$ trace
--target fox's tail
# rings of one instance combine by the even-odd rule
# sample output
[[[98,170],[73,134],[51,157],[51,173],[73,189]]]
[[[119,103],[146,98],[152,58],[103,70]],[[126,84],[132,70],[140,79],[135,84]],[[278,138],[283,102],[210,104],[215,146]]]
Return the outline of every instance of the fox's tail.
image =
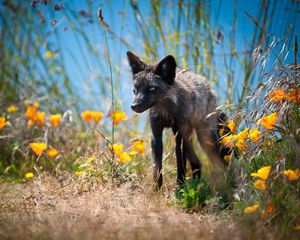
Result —
[[[217,140],[215,144],[218,149],[219,149],[221,156],[223,160],[226,155],[230,155],[232,153],[232,149],[227,147],[220,143],[220,140],[222,137],[223,136],[231,133],[231,131],[227,125],[227,121],[228,119],[225,113],[224,112],[220,112],[218,116],[217,131],[217,136],[218,136],[216,140]],[[227,162],[226,160],[225,162]]]

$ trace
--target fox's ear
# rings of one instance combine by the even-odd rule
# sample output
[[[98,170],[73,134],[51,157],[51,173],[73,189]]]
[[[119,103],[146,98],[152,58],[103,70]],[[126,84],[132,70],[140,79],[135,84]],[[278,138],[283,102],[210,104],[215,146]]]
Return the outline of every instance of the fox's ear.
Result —
[[[174,83],[174,81],[176,73],[176,62],[174,57],[170,55],[168,55],[159,62],[154,71],[155,74],[158,75],[164,79],[170,85]]]
[[[144,70],[147,65],[137,56],[132,53],[133,52],[128,51],[127,54],[128,61],[130,66],[131,66],[132,72],[134,74],[135,74],[143,70]]]

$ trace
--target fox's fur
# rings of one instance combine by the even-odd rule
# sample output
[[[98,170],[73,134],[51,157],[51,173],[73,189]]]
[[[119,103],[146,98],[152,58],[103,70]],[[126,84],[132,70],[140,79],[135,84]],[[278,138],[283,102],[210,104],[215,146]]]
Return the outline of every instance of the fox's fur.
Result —
[[[189,161],[193,172],[193,177],[201,177],[201,163],[194,151],[192,140],[192,135],[195,129],[200,144],[208,156],[214,163],[219,162],[224,162],[222,152],[219,151],[218,136],[218,117],[224,122],[226,115],[212,114],[216,112],[216,98],[211,89],[207,80],[204,76],[195,73],[186,69],[177,69],[176,62],[173,56],[169,55],[164,58],[156,65],[149,65],[145,63],[138,57],[131,52],[127,52],[127,57],[133,73],[133,85],[134,99],[131,108],[136,112],[140,113],[150,108],[150,124],[152,132],[152,155],[154,163],[154,177],[156,185],[159,189],[162,185],[162,156],[163,152],[162,135],[163,129],[169,126],[173,130],[176,140],[177,176],[177,184],[184,183],[186,168],[186,157]]]

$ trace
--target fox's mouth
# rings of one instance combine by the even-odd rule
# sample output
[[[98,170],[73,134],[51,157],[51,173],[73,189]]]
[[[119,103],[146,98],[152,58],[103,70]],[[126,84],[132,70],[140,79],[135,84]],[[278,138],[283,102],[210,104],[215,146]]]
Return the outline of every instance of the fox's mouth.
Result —
[[[136,113],[141,113],[147,110],[148,108],[149,107],[145,107],[138,105],[132,105],[131,107],[133,111],[138,112]]]
[[[131,107],[132,110],[138,113],[141,113],[145,111],[151,107],[153,106],[150,104],[147,105],[143,104],[132,104]]]

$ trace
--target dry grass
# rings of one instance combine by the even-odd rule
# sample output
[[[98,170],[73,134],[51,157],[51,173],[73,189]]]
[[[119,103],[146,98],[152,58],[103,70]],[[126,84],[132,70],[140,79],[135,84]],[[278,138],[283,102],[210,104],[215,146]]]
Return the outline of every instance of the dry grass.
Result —
[[[94,191],[80,192],[80,185],[76,182],[60,181],[51,176],[43,176],[40,180],[36,180],[23,184],[13,184],[1,183],[0,188],[0,204],[1,208],[0,219],[0,239],[7,239],[133,239],[240,239],[235,223],[213,215],[190,214],[170,205],[174,197],[168,193],[154,194],[145,187],[134,182],[129,182],[117,188],[110,184],[98,186]]]

